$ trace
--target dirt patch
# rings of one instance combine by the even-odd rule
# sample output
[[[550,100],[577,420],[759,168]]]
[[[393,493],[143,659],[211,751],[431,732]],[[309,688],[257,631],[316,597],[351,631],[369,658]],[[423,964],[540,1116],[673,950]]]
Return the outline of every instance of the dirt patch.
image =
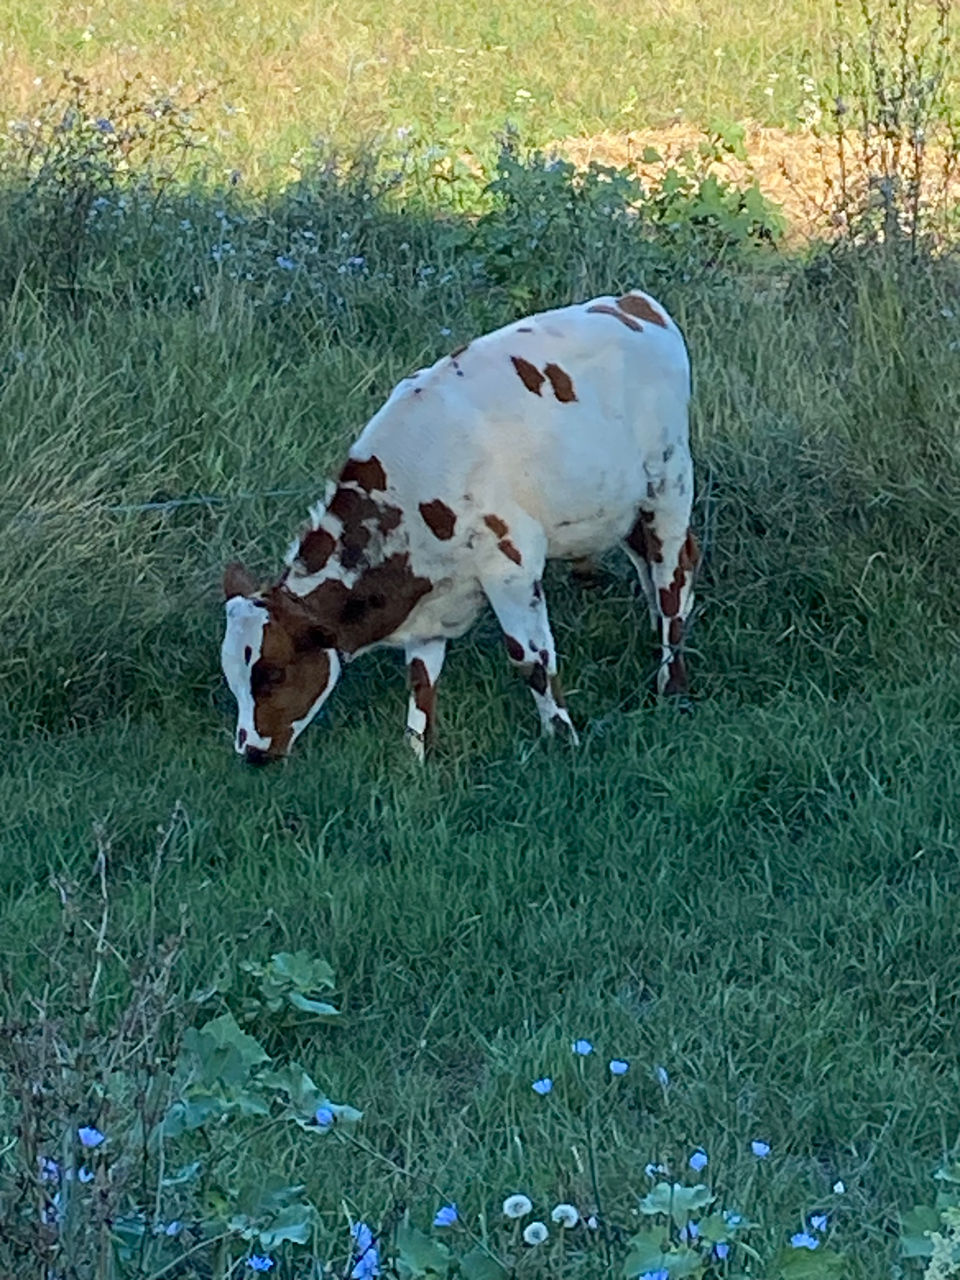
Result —
[[[792,240],[835,234],[845,225],[841,198],[843,183],[836,139],[805,131],[795,132],[752,124],[744,124],[746,161],[729,155],[709,167],[718,179],[743,187],[756,180],[762,194],[780,206],[788,223],[787,238]],[[626,133],[605,132],[589,137],[568,137],[554,143],[554,150],[581,168],[592,162],[632,170],[648,186],[658,186],[668,168],[679,164],[686,153],[698,158],[698,148],[706,137],[694,124],[678,123],[663,129],[632,130]],[[954,173],[945,181],[943,148],[931,147],[927,153],[921,195],[930,207],[960,201],[960,175]],[[844,158],[848,196],[862,200],[869,184],[861,140],[851,137],[846,144]],[[652,148],[659,153],[660,160],[644,160],[644,153]]]

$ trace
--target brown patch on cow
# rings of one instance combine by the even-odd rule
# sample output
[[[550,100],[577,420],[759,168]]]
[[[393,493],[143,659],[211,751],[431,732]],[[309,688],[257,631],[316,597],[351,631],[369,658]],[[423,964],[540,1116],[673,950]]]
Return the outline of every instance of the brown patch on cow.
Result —
[[[692,531],[688,529],[679,557],[679,567],[686,572],[694,570],[700,562],[701,555],[698,542]]]
[[[327,509],[329,513],[339,518],[343,526],[338,542],[340,563],[347,568],[354,568],[363,561],[365,551],[376,528],[385,536],[398,527],[402,518],[401,510],[394,505],[374,499],[368,494],[351,487],[340,486],[336,491]]]
[[[508,525],[499,517],[493,514],[488,514],[484,516],[484,522],[497,539],[504,538],[508,532]]]
[[[642,325],[632,318],[616,308],[607,304],[597,304],[587,308],[587,313],[596,313],[610,315],[617,319],[631,329],[637,332],[642,332]]]
[[[469,344],[463,344],[455,348],[450,354],[450,359],[455,360],[460,356],[468,349]]]
[[[558,401],[566,403],[576,401],[577,398],[572,380],[568,374],[556,364],[548,363],[545,367],[544,372],[549,380],[555,396]]]
[[[678,565],[674,572],[670,585],[659,590],[659,597],[661,612],[665,617],[671,618],[679,614],[681,594],[686,578],[684,571]]]
[[[424,521],[438,540],[449,540],[453,536],[456,523],[456,515],[440,498],[427,503],[419,503],[419,511]]]
[[[528,682],[533,691],[541,696],[546,693],[548,686],[548,677],[546,667],[540,663],[533,665],[528,678]]]
[[[546,380],[544,374],[534,365],[521,357],[512,356],[511,360],[519,376],[528,390],[540,396],[542,384]]]
[[[325,566],[336,545],[336,541],[332,534],[321,528],[310,530],[302,537],[296,557],[307,573],[311,574],[317,572]]]
[[[651,526],[655,518],[654,513],[642,510],[626,538],[627,544],[649,564],[659,564],[663,562],[663,543]]]
[[[373,490],[385,490],[387,486],[387,478],[383,466],[374,454],[369,460],[363,460],[349,459],[340,475],[340,484],[355,482],[362,489],[369,493]]]
[[[518,565],[522,563],[521,553],[510,539],[503,539],[498,542],[498,549],[509,559],[514,563]]]
[[[425,663],[419,658],[414,658],[409,667],[410,686],[415,706],[424,714],[426,721],[424,731],[424,737],[429,736],[433,728],[435,711],[436,695],[436,687],[431,683]]]
[[[276,611],[270,604],[271,619],[264,628],[260,656],[251,669],[251,689],[254,699],[254,723],[259,735],[272,739],[267,758],[275,758],[284,755],[292,737],[294,722],[303,718],[326,687],[330,678],[330,661],[326,646],[313,644],[310,628],[303,628],[298,617],[290,618]]]
[[[655,324],[667,329],[667,322],[663,315],[652,306],[646,298],[635,294],[626,294],[618,299],[619,308],[630,315]]]
[[[525,653],[523,645],[513,637],[509,635],[505,635],[505,643],[509,657],[513,661],[517,663],[522,663],[525,657]]]
[[[670,618],[668,630],[668,641],[671,646],[675,648],[681,644],[684,636],[684,624],[682,619],[678,616],[674,616]]]

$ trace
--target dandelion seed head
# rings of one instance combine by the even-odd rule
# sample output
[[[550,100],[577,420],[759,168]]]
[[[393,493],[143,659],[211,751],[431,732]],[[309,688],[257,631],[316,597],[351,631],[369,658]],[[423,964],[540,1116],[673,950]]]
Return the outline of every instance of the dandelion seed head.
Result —
[[[841,1179],[834,1183],[832,1190],[835,1194],[840,1195],[844,1194],[846,1189],[843,1181]]]
[[[530,1246],[536,1246],[541,1244],[546,1241],[549,1235],[548,1229],[543,1222],[535,1221],[528,1224],[523,1231],[523,1241]]]
[[[514,1219],[521,1218],[532,1211],[532,1203],[529,1198],[521,1193],[517,1193],[507,1197],[503,1202],[502,1211],[506,1217]]]
[[[576,1226],[579,1221],[579,1213],[575,1206],[568,1203],[560,1203],[555,1206],[551,1213],[551,1220],[556,1224],[564,1228],[571,1228]]]

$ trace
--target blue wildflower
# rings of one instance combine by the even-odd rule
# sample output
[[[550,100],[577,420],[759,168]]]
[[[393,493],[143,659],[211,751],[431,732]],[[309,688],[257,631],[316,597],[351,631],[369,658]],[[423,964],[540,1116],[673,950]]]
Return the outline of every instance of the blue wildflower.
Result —
[[[548,1094],[552,1091],[553,1085],[552,1079],[548,1077],[544,1077],[533,1082],[532,1087],[533,1091],[539,1095],[544,1096]]]
[[[115,129],[113,123],[108,119],[104,117],[96,119],[96,128],[102,133],[114,133]]]
[[[629,1063],[624,1060],[614,1059],[609,1062],[609,1070],[612,1075],[619,1076],[626,1074],[629,1069]]]
[[[770,1154],[771,1148],[769,1144],[761,1140],[753,1140],[751,1143],[751,1148],[753,1155],[759,1159],[764,1159]]]
[[[689,1166],[696,1172],[700,1172],[708,1165],[708,1156],[702,1148],[698,1148],[691,1156],[689,1160]]]
[[[359,1251],[363,1252],[370,1248],[373,1242],[373,1237],[372,1232],[368,1225],[362,1222],[358,1222],[351,1226],[351,1234],[357,1245]]]
[[[78,1129],[78,1138],[83,1146],[91,1149],[96,1148],[104,1142],[105,1136],[101,1131],[94,1127],[85,1126]]]
[[[790,1243],[796,1249],[805,1248],[803,1249],[814,1250],[819,1247],[819,1240],[805,1232],[797,1232],[791,1238]]]
[[[644,1273],[640,1278],[640,1280],[669,1280],[669,1273],[667,1269],[658,1269],[657,1271]]]
[[[667,1070],[661,1065],[657,1065],[655,1068],[655,1075],[662,1088],[666,1089],[669,1084],[669,1076]]]
[[[729,1244],[723,1242],[715,1244],[715,1252],[716,1256],[719,1260],[723,1260],[727,1258],[729,1254],[730,1248]]]
[[[458,1218],[457,1206],[454,1204],[450,1204],[441,1208],[437,1213],[433,1221],[433,1225],[439,1227],[450,1226],[457,1222]]]
[[[182,1224],[180,1220],[172,1220],[164,1226],[164,1235],[168,1237],[173,1237],[179,1234],[182,1228]]]
[[[60,1175],[60,1168],[58,1162],[48,1157],[41,1157],[40,1163],[41,1169],[41,1178],[45,1181],[59,1181]]]
[[[810,1217],[810,1225],[818,1232],[822,1232],[827,1228],[828,1217],[824,1214],[817,1214]]]
[[[297,264],[295,260],[285,255],[277,255],[275,259],[277,266],[284,270],[293,270],[296,268]]]
[[[585,1039],[577,1039],[572,1046],[572,1051],[576,1054],[583,1057],[587,1056],[593,1052],[593,1047],[592,1043]]]
[[[335,1117],[333,1112],[329,1107],[321,1106],[316,1111],[313,1118],[320,1129],[326,1129],[334,1125]]]
[[[268,1256],[264,1255],[251,1255],[247,1260],[247,1264],[254,1272],[266,1272],[272,1269],[274,1265],[274,1260]]]
[[[95,1176],[94,1171],[88,1169],[84,1166],[81,1166],[78,1171],[78,1178],[81,1183],[86,1184],[94,1180]]]
[[[379,1259],[379,1253],[374,1241],[372,1232],[368,1225],[362,1222],[357,1222],[351,1228],[351,1233],[357,1245],[358,1259],[351,1273],[351,1280],[367,1280],[380,1274]]]

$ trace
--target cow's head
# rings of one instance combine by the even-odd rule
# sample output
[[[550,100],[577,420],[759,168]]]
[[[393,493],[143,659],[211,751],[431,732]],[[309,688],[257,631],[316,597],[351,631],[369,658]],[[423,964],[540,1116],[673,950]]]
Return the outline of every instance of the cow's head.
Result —
[[[223,581],[226,615],[226,629],[221,651],[222,669],[239,708],[234,748],[250,763],[259,764],[282,758],[322,706],[340,676],[341,664],[336,648],[328,647],[330,639],[311,617],[299,599],[281,586],[258,593],[255,580],[241,564],[230,564],[225,571]]]

